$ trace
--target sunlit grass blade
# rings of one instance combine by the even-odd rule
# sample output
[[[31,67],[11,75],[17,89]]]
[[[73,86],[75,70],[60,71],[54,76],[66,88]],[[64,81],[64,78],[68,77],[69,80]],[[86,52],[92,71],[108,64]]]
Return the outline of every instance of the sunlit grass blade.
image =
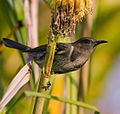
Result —
[[[88,109],[93,110],[97,112],[99,112],[99,110],[94,106],[81,102],[77,101],[64,98],[55,96],[51,96],[49,95],[36,92],[28,91],[26,91],[24,92],[25,96],[32,96],[43,97],[44,98],[57,100],[63,102],[68,103],[74,105],[75,105]]]
[[[32,114],[34,110],[34,108],[36,101],[36,97],[35,95],[32,99],[32,102],[30,110],[30,114]],[[40,70],[39,77],[35,88],[35,92],[37,92],[39,88],[39,86],[41,75],[41,68]]]
[[[71,73],[72,83],[72,100],[73,100],[77,101],[78,99],[78,80],[79,70],[78,72],[76,71]],[[78,107],[76,105],[72,105],[72,114],[77,114],[78,112]]]
[[[72,97],[72,91],[71,93],[72,85],[72,80],[69,72],[67,75],[66,73],[66,83],[67,95],[67,99],[71,99]],[[72,110],[72,108],[71,104],[66,104],[66,112],[64,113],[69,114],[71,114]]]
[[[67,90],[67,98],[72,100],[76,100],[77,102],[78,98],[78,74],[77,76],[78,72],[76,71],[74,72],[68,73],[66,78]],[[77,114],[78,108],[77,110],[77,106],[69,104],[66,104],[66,114],[74,114],[72,113]]]

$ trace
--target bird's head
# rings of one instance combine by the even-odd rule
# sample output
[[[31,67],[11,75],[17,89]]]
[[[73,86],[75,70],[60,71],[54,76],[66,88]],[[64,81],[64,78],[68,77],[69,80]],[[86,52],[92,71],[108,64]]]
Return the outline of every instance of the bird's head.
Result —
[[[103,43],[107,43],[107,41],[103,40],[97,40],[92,38],[86,37],[82,37],[84,38],[80,38],[78,41],[74,42],[74,46],[75,45],[82,50],[91,52],[92,53],[97,46]]]

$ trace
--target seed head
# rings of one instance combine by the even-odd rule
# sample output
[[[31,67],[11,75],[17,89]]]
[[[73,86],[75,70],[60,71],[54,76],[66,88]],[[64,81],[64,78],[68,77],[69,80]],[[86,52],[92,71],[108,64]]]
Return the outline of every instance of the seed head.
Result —
[[[54,35],[59,34],[65,36],[75,32],[76,21],[82,21],[82,18],[88,13],[92,11],[92,0],[52,0],[51,4],[53,9],[52,10],[52,14],[51,29],[51,33]]]

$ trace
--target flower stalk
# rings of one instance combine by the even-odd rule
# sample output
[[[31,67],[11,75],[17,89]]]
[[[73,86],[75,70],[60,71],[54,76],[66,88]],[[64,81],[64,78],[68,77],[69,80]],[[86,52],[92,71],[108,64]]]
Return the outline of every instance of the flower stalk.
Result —
[[[43,87],[45,87],[50,79],[49,78],[51,74],[51,70],[54,57],[56,45],[56,43],[59,38],[63,38],[72,35],[70,34],[75,32],[76,21],[82,20],[86,13],[90,12],[92,8],[91,5],[91,0],[57,0],[53,0],[51,1],[52,11],[52,16],[50,30],[48,39],[48,43],[47,52],[45,58],[45,62],[43,66],[42,74],[40,82],[38,91],[41,93],[47,93]],[[44,99],[42,98],[37,98],[36,104],[35,107],[35,114],[42,114],[43,110],[44,103]]]

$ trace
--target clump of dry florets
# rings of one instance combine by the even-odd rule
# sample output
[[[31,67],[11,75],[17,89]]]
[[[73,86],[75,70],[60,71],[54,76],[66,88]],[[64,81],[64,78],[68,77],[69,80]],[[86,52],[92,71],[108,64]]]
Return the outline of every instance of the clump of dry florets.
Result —
[[[84,16],[88,13],[92,11],[92,1],[90,0],[52,0],[51,4],[53,9],[52,11],[52,15],[51,30],[52,35],[57,35],[55,34],[64,35],[70,35],[70,34],[75,32],[75,29],[76,21],[81,21]]]

